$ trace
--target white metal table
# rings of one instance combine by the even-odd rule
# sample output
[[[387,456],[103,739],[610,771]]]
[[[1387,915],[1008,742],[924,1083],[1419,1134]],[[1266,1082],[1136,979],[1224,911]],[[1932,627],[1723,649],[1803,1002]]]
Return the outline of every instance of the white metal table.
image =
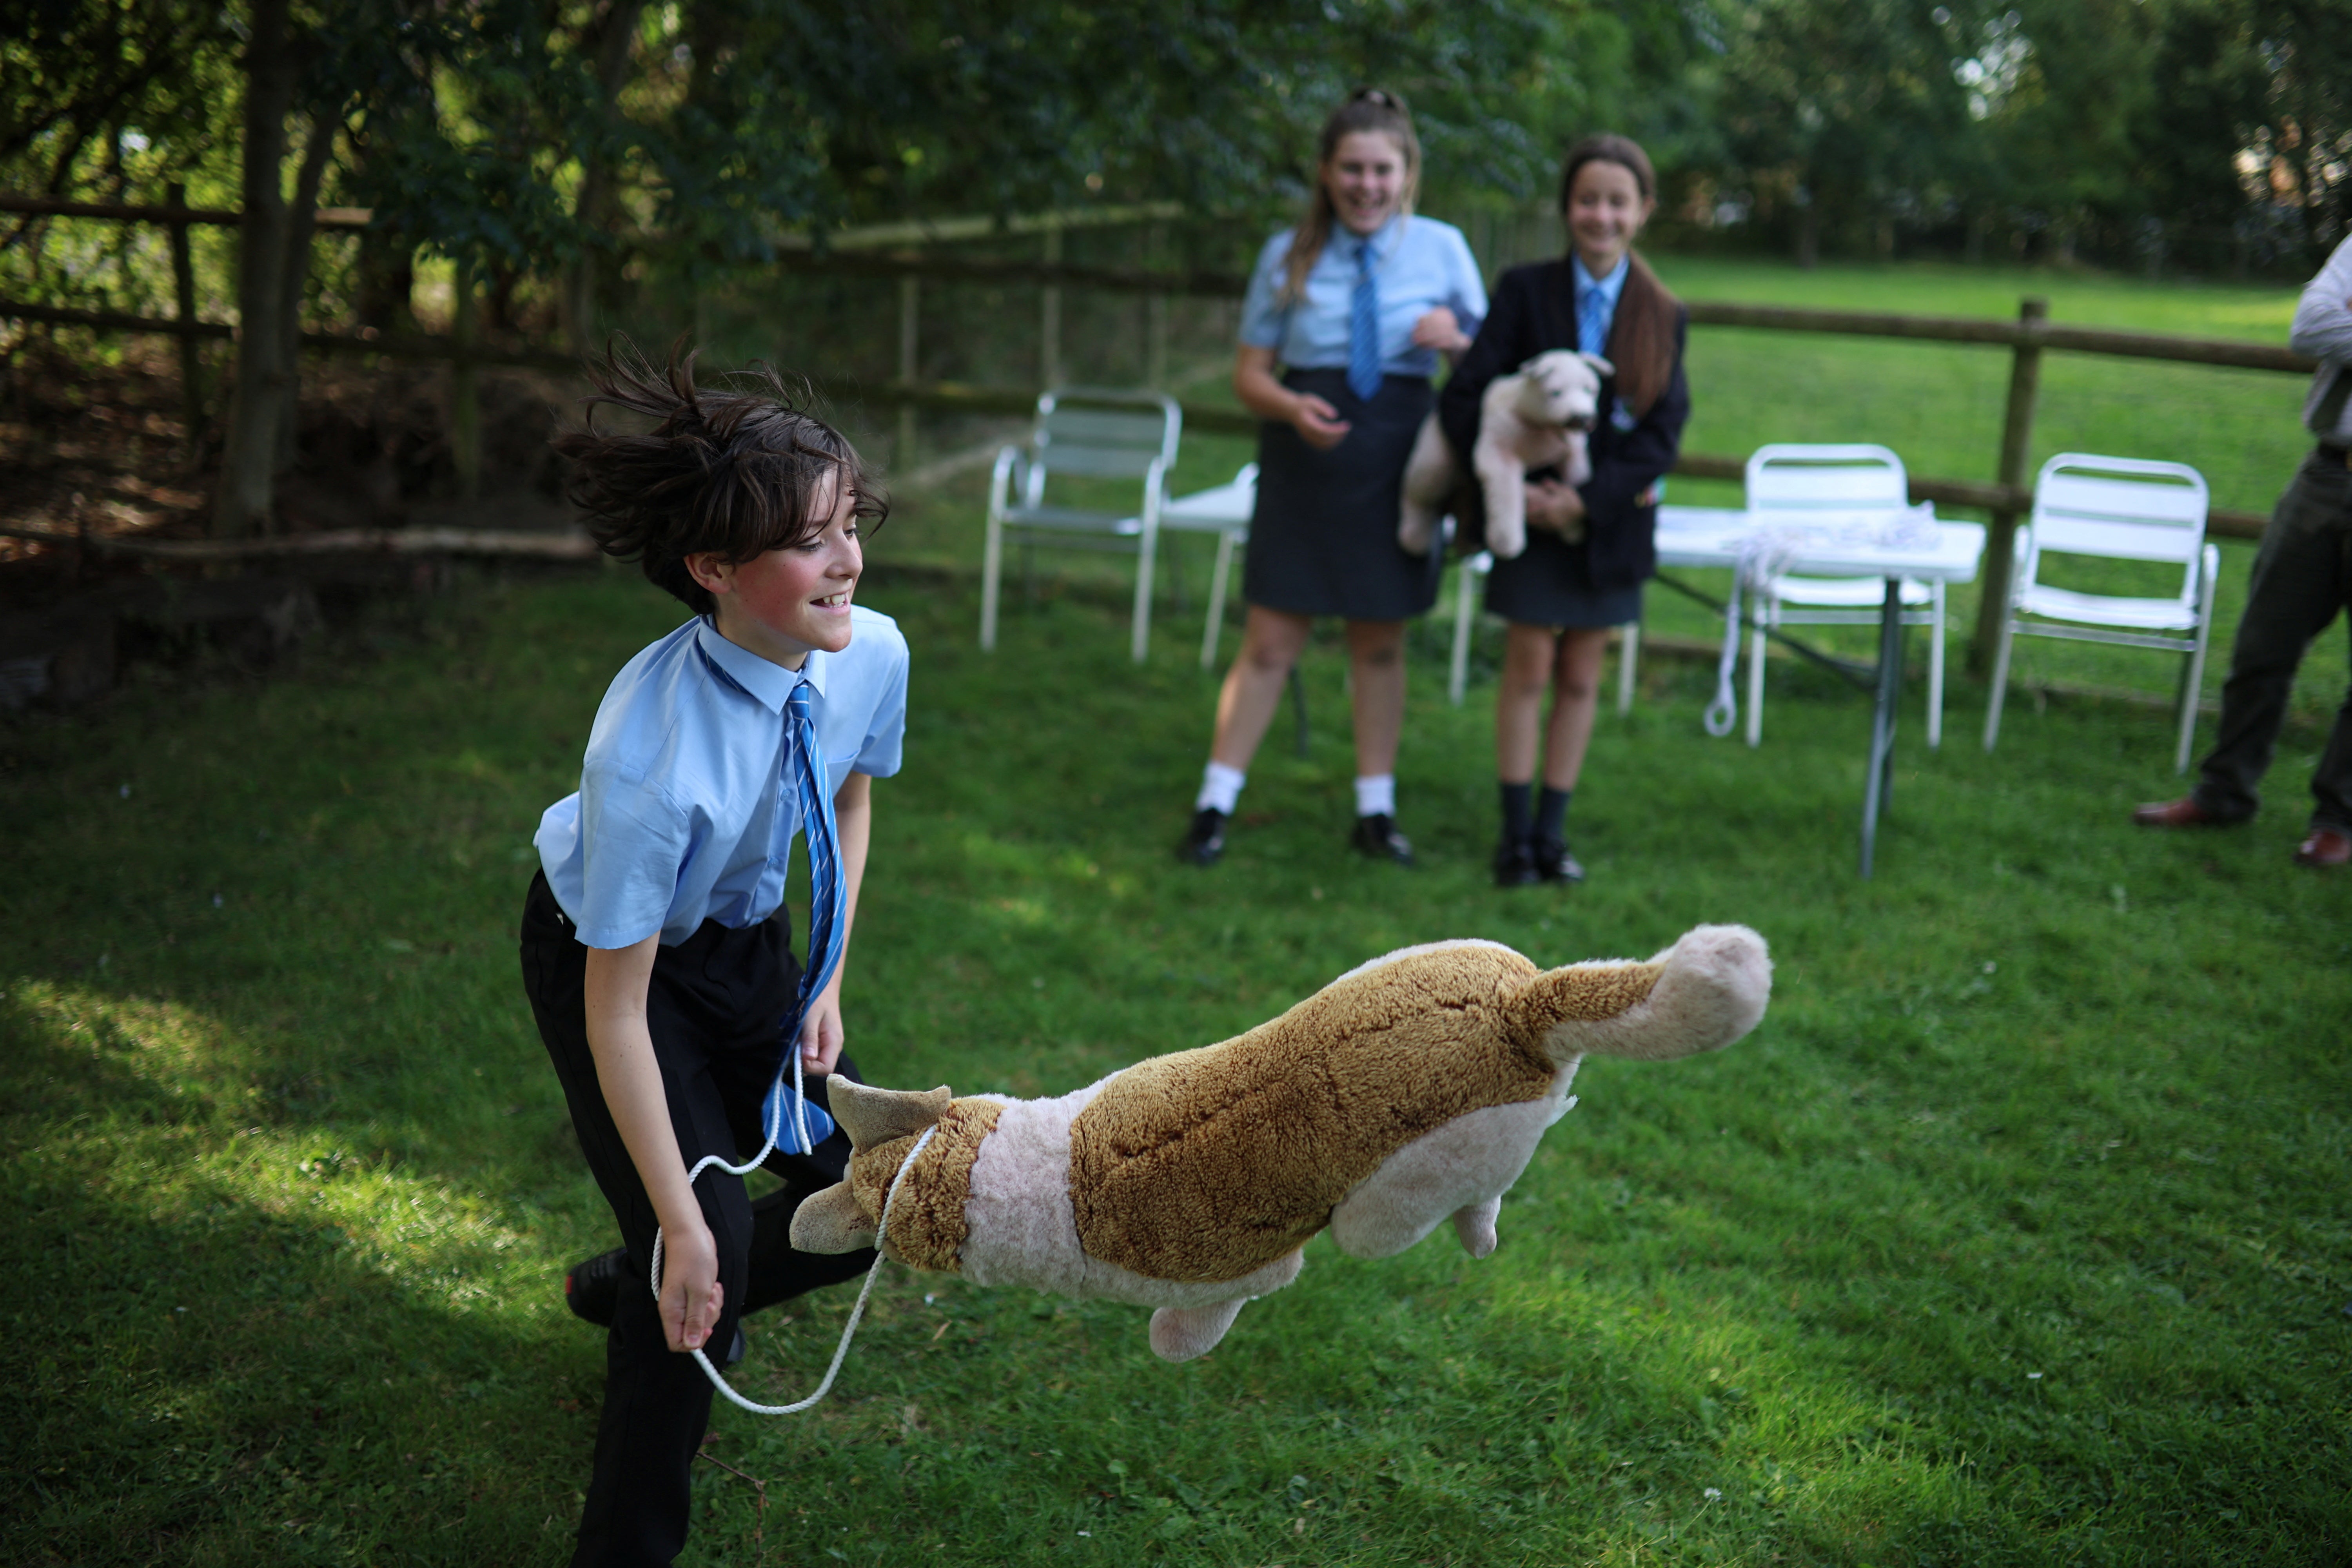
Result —
[[[1899,590],[1903,579],[1964,583],[1975,579],[1987,534],[1980,524],[1927,520],[1934,539],[1893,545],[1870,537],[1871,529],[1853,526],[1873,521],[1864,514],[1846,512],[1811,514],[1774,512],[1768,521],[1741,510],[1660,506],[1655,540],[1661,567],[1738,569],[1748,557],[1760,532],[1777,535],[1774,561],[1782,570],[1821,575],[1874,576],[1885,580],[1874,679],[1875,699],[1861,833],[1860,872],[1865,878],[1872,876],[1876,826],[1891,793],[1897,704],[1902,677],[1903,647]],[[1874,519],[1891,524],[1899,514],[1879,513]],[[1801,530],[1818,524],[1817,538],[1806,539]]]

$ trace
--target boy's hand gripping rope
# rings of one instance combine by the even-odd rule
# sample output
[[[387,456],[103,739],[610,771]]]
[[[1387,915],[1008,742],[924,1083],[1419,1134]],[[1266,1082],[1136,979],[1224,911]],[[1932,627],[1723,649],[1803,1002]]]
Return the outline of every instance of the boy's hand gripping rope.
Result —
[[[732,1389],[701,1347],[690,1352],[717,1391],[736,1405],[754,1415],[776,1415],[799,1413],[814,1406],[830,1391],[860,1321],[883,1258],[879,1252],[887,1237],[890,1212],[899,1189],[938,1129],[936,1124],[923,1131],[888,1187],[874,1243],[877,1256],[865,1280],[824,1376],[817,1388],[804,1399],[785,1405],[765,1405],[748,1399]],[[662,1277],[663,1240],[657,1228],[654,1247],[651,1272],[653,1293],[658,1300]],[[708,1156],[692,1169],[688,1185],[707,1167],[716,1163],[740,1176],[757,1164],[758,1161],[740,1168],[727,1165],[717,1156]],[[800,1068],[796,1052],[794,1058],[795,1090],[799,1089]]]

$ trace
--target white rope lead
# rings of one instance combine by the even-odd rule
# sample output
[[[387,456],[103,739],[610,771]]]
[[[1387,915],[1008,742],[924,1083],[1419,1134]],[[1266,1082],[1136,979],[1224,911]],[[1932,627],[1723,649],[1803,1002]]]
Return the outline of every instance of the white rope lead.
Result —
[[[861,1289],[823,1381],[807,1398],[784,1405],[761,1405],[734,1391],[700,1347],[690,1352],[717,1391],[740,1408],[755,1415],[774,1415],[795,1414],[813,1407],[828,1394],[845,1360],[883,1261],[881,1252],[890,1212],[900,1187],[939,1127],[937,1122],[923,1131],[887,1189],[874,1243],[877,1256]],[[663,1239],[657,1227],[651,1265],[652,1291],[658,1300],[662,1275]],[[708,1156],[695,1166],[688,1185],[708,1166],[716,1163],[739,1176],[758,1163],[757,1160],[741,1168],[728,1165],[717,1156]],[[795,1090],[799,1088],[800,1068],[795,1051]],[[805,1142],[805,1126],[800,1130]]]
[[[1717,739],[1729,735],[1737,721],[1738,706],[1735,675],[1743,629],[1741,611],[1741,586],[1746,577],[1744,567],[1735,571],[1725,611],[1725,626],[1718,663],[1716,695],[1703,715],[1703,727],[1708,735]]]

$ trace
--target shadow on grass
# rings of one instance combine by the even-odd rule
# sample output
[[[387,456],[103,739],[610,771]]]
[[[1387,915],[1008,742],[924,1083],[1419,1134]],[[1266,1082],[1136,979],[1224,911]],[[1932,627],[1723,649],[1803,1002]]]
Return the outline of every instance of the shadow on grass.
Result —
[[[15,1135],[37,1117],[44,1136],[15,1137],[0,1173],[11,1200],[0,1265],[12,1277],[6,1336],[25,1418],[11,1424],[6,1553],[15,1563],[510,1562],[553,1559],[576,1516],[571,1473],[593,1423],[598,1345],[565,1317],[518,1307],[548,1289],[537,1259],[508,1255],[519,1237],[495,1235],[446,1180],[344,1153],[332,1129],[295,1121],[229,1130],[205,1103],[109,1058],[130,1037],[106,1025],[59,1027],[56,1013],[26,1005],[21,978],[0,1016]]]

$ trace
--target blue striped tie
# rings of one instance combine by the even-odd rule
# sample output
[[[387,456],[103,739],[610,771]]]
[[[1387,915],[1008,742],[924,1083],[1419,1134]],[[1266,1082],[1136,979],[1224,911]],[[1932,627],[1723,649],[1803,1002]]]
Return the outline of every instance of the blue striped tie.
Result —
[[[844,879],[833,803],[811,713],[809,683],[803,679],[788,696],[785,713],[789,752],[785,779],[794,794],[810,868],[811,909],[804,964],[795,1004],[782,1027],[783,1055],[761,1113],[763,1131],[778,1146],[791,1152],[809,1152],[833,1131],[833,1121],[814,1104],[803,1104],[810,1147],[801,1148],[795,1115],[795,1090],[787,1080],[803,1022],[840,963],[845,937],[840,916],[844,897]]]
[[[1370,402],[1381,389],[1383,357],[1381,351],[1379,289],[1372,271],[1372,246],[1370,238],[1360,240],[1356,252],[1356,278],[1351,299],[1348,387],[1360,400]]]
[[[1585,288],[1578,303],[1580,348],[1586,353],[1606,356],[1606,342],[1612,314],[1608,300],[1599,287]]]

